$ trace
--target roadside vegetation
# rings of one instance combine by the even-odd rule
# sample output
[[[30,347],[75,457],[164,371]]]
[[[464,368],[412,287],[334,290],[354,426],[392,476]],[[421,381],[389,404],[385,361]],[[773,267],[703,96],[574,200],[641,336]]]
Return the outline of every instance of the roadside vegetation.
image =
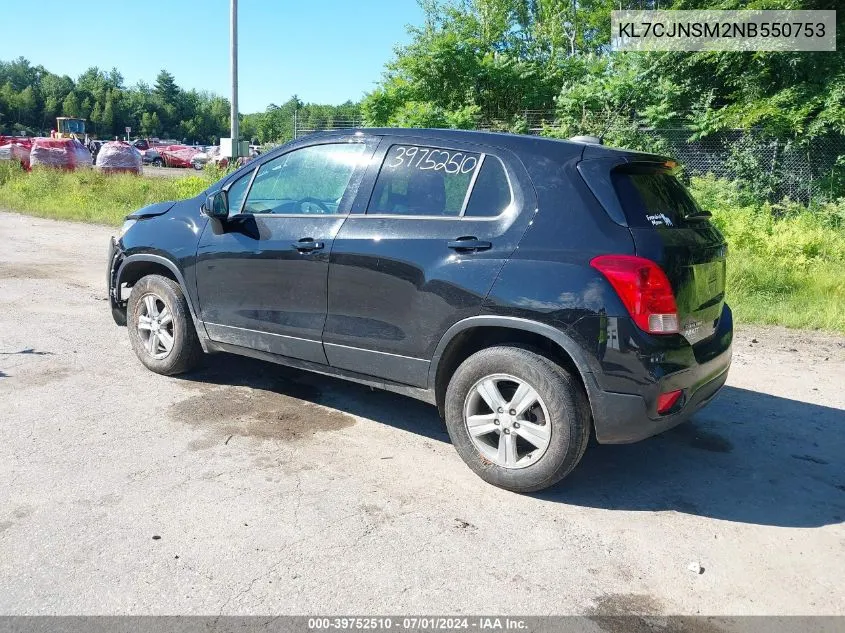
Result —
[[[202,172],[183,177],[172,178],[125,175],[107,175],[93,169],[73,171],[65,171],[46,168],[36,168],[30,173],[25,172],[15,163],[0,160],[0,208],[17,211],[41,217],[114,225],[119,225],[127,214],[146,205],[162,201],[184,199],[197,195],[216,180],[213,174]]]
[[[761,203],[749,198],[737,184],[709,178],[692,178],[691,191],[704,209],[713,212],[713,221],[725,235],[729,245],[728,262],[728,298],[738,322],[785,325],[789,327],[834,330],[845,334],[845,199],[806,206],[787,201],[777,204]]]

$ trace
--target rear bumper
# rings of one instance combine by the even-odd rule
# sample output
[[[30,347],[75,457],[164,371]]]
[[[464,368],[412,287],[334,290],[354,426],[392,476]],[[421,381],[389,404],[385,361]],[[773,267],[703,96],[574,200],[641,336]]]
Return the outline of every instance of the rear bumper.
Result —
[[[718,329],[710,343],[706,362],[695,362],[684,368],[661,376],[644,392],[648,395],[610,392],[601,389],[597,382],[589,389],[597,441],[604,444],[620,444],[636,442],[667,430],[687,420],[715,397],[726,381],[731,361],[733,324],[730,310],[726,305]],[[656,413],[656,398],[657,394],[681,389],[684,394],[673,410],[664,416]]]

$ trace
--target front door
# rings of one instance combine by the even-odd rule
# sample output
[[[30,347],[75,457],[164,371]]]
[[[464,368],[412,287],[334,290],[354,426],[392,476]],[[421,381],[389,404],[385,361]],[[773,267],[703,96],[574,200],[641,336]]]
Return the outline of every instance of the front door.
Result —
[[[385,137],[373,161],[353,210],[334,241],[329,276],[329,311],[323,338],[327,359],[332,366],[358,371],[415,386],[426,386],[430,359],[442,335],[455,322],[477,314],[502,265],[513,252],[525,230],[536,205],[529,179],[521,163],[511,153],[481,146],[438,143],[432,139]]]
[[[229,185],[230,217],[225,221],[209,220],[199,242],[197,257],[197,287],[201,314],[209,336],[213,340],[314,362],[327,363],[320,338],[326,318],[328,261],[334,239],[348,212],[373,146],[366,138],[353,138],[346,142],[332,142],[297,148],[268,160]]]

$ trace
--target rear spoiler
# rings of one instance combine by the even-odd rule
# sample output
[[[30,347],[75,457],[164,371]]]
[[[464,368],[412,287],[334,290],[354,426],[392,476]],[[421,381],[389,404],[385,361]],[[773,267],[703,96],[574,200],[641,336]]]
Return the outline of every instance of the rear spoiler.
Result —
[[[619,163],[630,162],[663,163],[674,162],[668,157],[649,153],[630,150],[610,148],[600,145],[585,145],[584,151],[582,155],[582,160],[605,159],[614,160]]]

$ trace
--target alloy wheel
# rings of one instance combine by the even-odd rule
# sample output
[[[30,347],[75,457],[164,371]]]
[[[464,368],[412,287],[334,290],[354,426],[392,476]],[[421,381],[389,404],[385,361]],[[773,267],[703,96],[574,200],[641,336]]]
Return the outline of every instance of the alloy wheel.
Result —
[[[552,427],[547,407],[535,389],[522,379],[506,374],[494,374],[481,379],[470,389],[464,403],[464,420],[470,437],[477,450],[489,461],[503,468],[514,469],[524,468],[538,461],[548,449],[551,439]]]
[[[174,345],[174,327],[172,315],[163,300],[152,292],[144,295],[139,303],[137,326],[139,336],[145,350],[153,359],[160,360],[166,358],[172,350]]]

